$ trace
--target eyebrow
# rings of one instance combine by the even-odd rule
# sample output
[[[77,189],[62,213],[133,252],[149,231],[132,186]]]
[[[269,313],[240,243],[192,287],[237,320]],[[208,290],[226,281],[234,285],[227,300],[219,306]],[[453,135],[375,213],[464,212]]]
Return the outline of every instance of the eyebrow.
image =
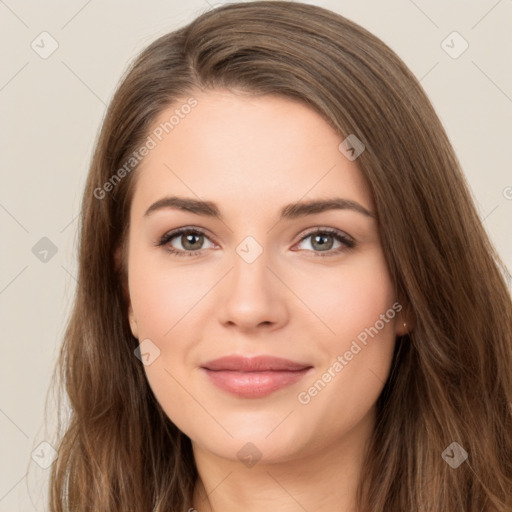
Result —
[[[280,214],[280,219],[294,219],[331,210],[351,210],[371,218],[376,218],[375,214],[364,207],[360,204],[352,200],[341,198],[332,198],[319,200],[301,201],[289,204],[282,208]],[[190,212],[199,215],[209,217],[215,217],[222,221],[222,216],[218,207],[214,202],[175,196],[165,197],[153,203],[146,211],[144,215],[146,217],[158,210],[165,209],[176,209]]]

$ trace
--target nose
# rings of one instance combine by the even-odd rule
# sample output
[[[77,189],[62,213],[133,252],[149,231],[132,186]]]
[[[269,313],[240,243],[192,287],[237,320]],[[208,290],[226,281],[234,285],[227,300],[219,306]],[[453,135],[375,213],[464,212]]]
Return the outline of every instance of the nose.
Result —
[[[288,310],[287,301],[289,292],[283,284],[283,279],[276,270],[265,250],[252,261],[235,252],[232,259],[232,267],[217,290],[218,304],[218,319],[226,327],[237,328],[246,332],[259,328],[269,330],[280,328],[288,321]]]

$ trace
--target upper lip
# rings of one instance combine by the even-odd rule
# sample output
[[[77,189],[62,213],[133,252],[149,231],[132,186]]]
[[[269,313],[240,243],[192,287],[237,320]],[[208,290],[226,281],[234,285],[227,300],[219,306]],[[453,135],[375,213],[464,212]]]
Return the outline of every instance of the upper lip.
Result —
[[[296,371],[306,369],[311,367],[311,365],[297,362],[282,358],[270,356],[257,356],[249,357],[245,356],[231,355],[212,360],[201,365],[202,368],[215,371],[226,370],[246,372],[281,371]]]

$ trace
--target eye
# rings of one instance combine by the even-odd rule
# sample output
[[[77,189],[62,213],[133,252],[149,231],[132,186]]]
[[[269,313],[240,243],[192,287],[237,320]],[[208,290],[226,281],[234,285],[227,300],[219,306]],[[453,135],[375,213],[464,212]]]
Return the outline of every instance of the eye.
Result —
[[[164,246],[168,252],[177,256],[197,256],[203,253],[204,250],[215,246],[201,229],[189,227],[182,227],[163,235],[154,245]],[[355,247],[355,242],[342,232],[332,228],[317,228],[301,238],[299,245],[310,238],[309,246],[313,249],[300,249],[313,252],[314,256],[332,256]],[[203,246],[205,240],[210,241],[211,246],[204,248]],[[337,241],[338,246],[331,250]],[[176,242],[178,242],[178,247],[175,246]]]
[[[336,255],[344,251],[351,249],[355,247],[355,242],[350,238],[340,231],[332,228],[316,228],[315,230],[302,237],[299,243],[303,242],[306,240],[311,239],[309,245],[313,250],[314,256],[322,256],[320,257]],[[339,245],[333,250],[331,250],[335,244],[337,241]]]
[[[204,248],[202,247],[205,240],[209,240],[203,231],[197,228],[183,227],[165,234],[156,243],[157,246],[166,246],[167,251],[178,256],[195,256],[202,253]],[[180,248],[172,244],[175,238]]]

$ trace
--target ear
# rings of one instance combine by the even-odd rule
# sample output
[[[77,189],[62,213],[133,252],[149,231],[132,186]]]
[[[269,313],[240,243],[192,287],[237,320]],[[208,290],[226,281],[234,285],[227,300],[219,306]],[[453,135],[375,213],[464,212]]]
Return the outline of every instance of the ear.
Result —
[[[127,280],[127,272],[123,269],[122,254],[122,247],[118,247],[114,253],[114,263],[115,267],[119,274],[120,278],[120,283],[122,287],[123,293],[125,300],[128,305],[128,318],[131,330],[134,337],[138,339],[138,331],[136,319],[132,308],[128,285]]]
[[[138,330],[137,323],[133,310],[131,303],[130,302],[128,309],[128,316],[130,327],[133,335],[136,339],[140,338],[138,336]]]
[[[408,308],[404,307],[401,311],[397,317],[396,326],[396,334],[399,336],[404,336],[410,333],[414,329],[416,322],[415,316],[412,311]]]

